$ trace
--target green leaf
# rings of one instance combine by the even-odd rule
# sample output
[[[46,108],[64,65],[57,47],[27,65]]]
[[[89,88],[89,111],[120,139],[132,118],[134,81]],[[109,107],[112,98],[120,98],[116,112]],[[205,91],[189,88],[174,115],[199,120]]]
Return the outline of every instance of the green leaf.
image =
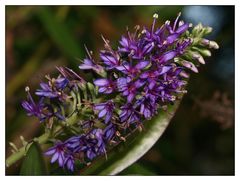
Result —
[[[79,171],[81,175],[115,175],[119,173],[123,170],[131,165],[144,155],[157,141],[161,136],[167,127],[171,119],[174,115],[180,103],[180,100],[177,100],[174,105],[169,105],[167,111],[160,110],[157,116],[150,120],[145,122],[144,126],[144,130],[141,132],[138,131],[132,134],[128,137],[126,142],[122,143],[115,147],[109,153],[108,151],[107,160],[103,156],[93,161],[91,165]]]
[[[58,18],[53,14],[51,9],[48,7],[40,7],[37,12],[37,15],[45,28],[47,32],[52,39],[65,54],[73,61],[73,65],[75,65],[75,58],[83,57],[83,53],[81,49],[78,44],[79,44],[74,37],[72,32],[69,29],[67,25],[62,22],[60,22]]]
[[[20,174],[21,175],[46,175],[46,169],[44,161],[42,154],[42,151],[39,145],[37,145],[39,144],[34,142],[34,144],[33,142],[28,150],[24,160],[21,167]]]

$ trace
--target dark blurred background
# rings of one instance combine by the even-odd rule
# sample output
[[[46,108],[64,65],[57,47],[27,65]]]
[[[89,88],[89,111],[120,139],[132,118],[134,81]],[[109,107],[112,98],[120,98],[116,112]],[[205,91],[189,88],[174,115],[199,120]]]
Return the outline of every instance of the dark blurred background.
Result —
[[[66,65],[79,72],[78,68],[79,60],[85,57],[84,44],[95,53],[95,57],[98,58],[97,52],[104,46],[100,36],[101,34],[111,41],[112,45],[116,47],[121,34],[125,33],[127,25],[131,30],[136,24],[150,26],[152,22],[152,14],[159,13],[158,26],[168,20],[174,20],[178,12],[182,11],[182,19],[195,24],[202,21],[203,25],[213,27],[214,31],[209,38],[218,41],[220,49],[212,52],[212,57],[207,59],[206,65],[200,68],[200,74],[192,75],[187,88],[189,93],[184,97],[179,109],[166,131],[161,138],[149,152],[137,162],[119,174],[122,175],[234,175],[234,169],[234,6],[50,6],[6,6],[6,152],[7,156],[11,153],[8,142],[13,142],[18,146],[22,145],[18,136],[23,135],[27,141],[41,133],[41,126],[37,120],[27,117],[20,104],[25,97],[24,87],[28,85],[33,92],[47,73],[53,75],[57,72],[54,66]],[[6,170],[6,174],[18,174],[20,162]]]

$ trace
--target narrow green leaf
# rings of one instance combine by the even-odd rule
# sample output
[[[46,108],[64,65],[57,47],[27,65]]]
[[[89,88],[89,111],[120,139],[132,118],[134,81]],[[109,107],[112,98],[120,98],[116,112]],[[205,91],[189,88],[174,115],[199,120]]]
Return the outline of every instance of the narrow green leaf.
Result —
[[[77,42],[75,38],[72,35],[72,34],[67,25],[59,21],[57,17],[54,15],[49,7],[40,7],[37,12],[37,15],[45,28],[47,32],[52,39],[58,46],[70,59],[71,60],[75,61],[75,58],[78,58],[83,56],[83,53],[80,47],[79,46],[79,42]]]
[[[42,151],[40,147],[37,143],[33,142],[28,150],[21,167],[20,174],[21,175],[46,175],[46,170],[44,160],[42,155]]]
[[[80,175],[115,175],[117,174],[126,168],[131,165],[144,155],[157,141],[163,133],[167,127],[171,119],[175,113],[180,103],[180,100],[177,100],[174,105],[170,105],[166,111],[159,111],[158,115],[151,120],[145,122],[144,127],[145,129],[141,132],[136,132],[132,134],[128,137],[126,142],[120,144],[108,153],[108,159],[106,160],[104,156],[97,159],[89,166],[80,171]]]

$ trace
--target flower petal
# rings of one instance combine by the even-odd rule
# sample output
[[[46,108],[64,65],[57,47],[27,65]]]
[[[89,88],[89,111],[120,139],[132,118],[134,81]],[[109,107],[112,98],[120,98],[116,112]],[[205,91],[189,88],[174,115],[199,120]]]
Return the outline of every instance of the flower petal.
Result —
[[[50,149],[43,154],[47,155],[51,155],[55,153],[56,152],[55,148],[51,148],[53,149]]]
[[[177,33],[176,33],[169,35],[166,39],[167,43],[171,44],[172,43],[178,38],[179,34]]]
[[[160,62],[163,63],[164,63],[172,59],[178,54],[177,51],[172,50],[170,51],[169,51],[162,55],[159,59]]]
[[[59,155],[59,154],[56,150],[56,153],[52,156],[51,163],[53,163],[58,159]]]
[[[105,116],[107,112],[106,108],[102,110],[101,110],[98,115],[99,118],[101,118]]]
[[[189,28],[189,24],[187,23],[184,24],[179,27],[178,28],[176,31],[176,33],[182,34],[183,33]]]
[[[160,72],[159,71],[159,75],[161,75],[169,71],[172,67],[173,66],[163,66]]]
[[[148,66],[150,62],[148,61],[142,61],[138,63],[135,67],[136,69],[140,70]]]
[[[96,79],[94,82],[95,85],[100,86],[107,86],[109,84],[109,80],[105,79]]]

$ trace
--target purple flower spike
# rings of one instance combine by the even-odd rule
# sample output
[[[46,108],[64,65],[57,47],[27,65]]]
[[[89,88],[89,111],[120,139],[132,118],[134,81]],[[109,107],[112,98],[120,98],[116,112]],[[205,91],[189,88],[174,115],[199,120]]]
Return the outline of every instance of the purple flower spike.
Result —
[[[99,91],[100,93],[109,94],[113,92],[115,88],[114,82],[110,80],[106,79],[98,79],[94,81],[94,84],[99,87]]]
[[[189,76],[188,71],[191,70],[197,74],[199,63],[204,64],[203,56],[210,56],[210,52],[207,48],[219,48],[216,42],[204,39],[204,36],[211,31],[211,27],[196,26],[193,30],[188,32],[189,24],[179,20],[180,12],[174,22],[166,21],[161,27],[156,27],[158,15],[154,13],[151,28],[135,26],[135,32],[131,32],[127,30],[126,34],[121,36],[117,50],[112,47],[109,41],[102,36],[104,43],[104,49],[100,51],[99,55],[100,61],[94,61],[91,51],[86,48],[87,56],[79,66],[80,70],[91,70],[95,71],[92,77],[96,77],[92,86],[92,81],[87,82],[76,73],[67,67],[57,67],[61,75],[56,80],[47,76],[48,82],[40,84],[40,89],[37,89],[36,95],[40,96],[40,101],[37,103],[33,100],[28,90],[27,100],[22,102],[23,107],[29,116],[35,116],[41,120],[48,120],[45,125],[51,129],[57,127],[66,125],[66,129],[61,129],[59,134],[53,134],[53,139],[64,138],[70,135],[64,142],[59,141],[44,153],[51,156],[51,163],[57,162],[59,166],[74,172],[76,159],[83,163],[89,163],[96,157],[106,155],[106,148],[110,149],[129,138],[128,136],[137,129],[141,130],[143,127],[144,120],[151,120],[158,112],[159,108],[163,108],[169,104],[174,104],[176,100],[180,99],[180,95],[187,92],[184,89]],[[65,120],[66,124],[61,124],[60,120]],[[102,94],[97,95],[96,91]]]
[[[53,163],[58,160],[58,163],[60,167],[64,167],[65,153],[65,144],[59,141],[55,146],[49,149],[45,152],[45,155],[52,155],[51,163]]]
[[[105,118],[105,124],[108,124],[112,117],[114,108],[115,108],[115,106],[112,100],[109,100],[111,101],[107,101],[106,103],[95,104],[94,109],[99,111],[98,116],[100,118],[106,117]]]

